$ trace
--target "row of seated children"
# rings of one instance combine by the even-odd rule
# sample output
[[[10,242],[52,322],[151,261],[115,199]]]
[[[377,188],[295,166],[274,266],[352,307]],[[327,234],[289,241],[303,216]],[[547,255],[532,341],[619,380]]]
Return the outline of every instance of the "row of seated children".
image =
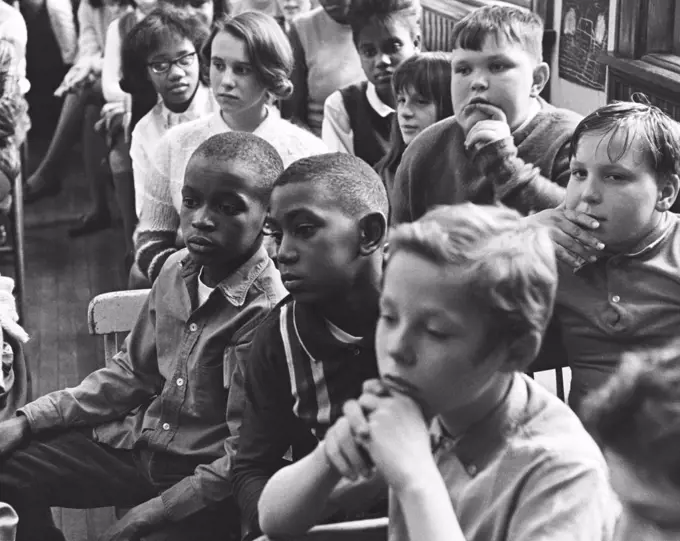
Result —
[[[231,129],[245,130],[263,136],[282,152],[286,166],[291,159],[327,151],[326,145],[278,117],[278,111],[269,104],[268,97],[283,99],[283,112],[295,80],[295,53],[286,37],[269,17],[245,13],[228,20],[219,20],[202,49],[203,62],[210,67],[210,86],[217,103],[212,114],[169,130],[159,142],[159,129],[148,135],[133,133],[133,147],[142,144],[149,149],[145,156],[133,155],[138,221],[136,238],[136,267],[148,280],[153,281],[166,258],[182,244],[177,232],[179,205],[179,189],[185,164],[192,150],[210,134]],[[366,2],[354,8],[351,27],[360,50],[372,50],[372,55],[364,55],[367,75],[377,70],[382,76],[379,88],[372,84],[368,88],[377,89],[384,100],[397,101],[398,116],[387,119],[385,143],[392,129],[392,151],[377,166],[388,181],[393,177],[406,142],[437,120],[451,115],[450,96],[450,65],[446,54],[434,53],[415,56],[394,78],[395,88],[390,88],[393,71],[402,60],[415,52],[420,37],[418,2]],[[212,45],[225,40],[243,42],[243,54],[215,55]],[[385,155],[384,145],[372,146],[370,133],[363,129],[354,132],[365,140],[358,148],[379,148],[367,162],[373,164]],[[387,62],[393,67],[385,68],[384,55],[375,52],[389,46],[395,49]],[[326,2],[320,11],[334,13],[340,11],[339,3]],[[138,53],[137,59],[149,58],[147,49],[129,47],[123,49]],[[190,81],[191,70],[176,68],[176,77],[184,76]],[[168,49],[157,47],[154,55],[165,59]],[[230,74],[233,69],[241,70],[241,66],[249,66],[247,73]],[[235,99],[247,91],[253,100]],[[369,118],[358,110],[350,118]]]
[[[448,533],[454,518],[467,538],[487,538],[488,533],[498,526],[504,532],[531,528],[550,532],[547,536],[560,538],[560,534],[571,538],[606,538],[615,518],[606,494],[606,481],[602,459],[572,414],[554,398],[550,397],[528,380],[513,375],[513,370],[523,370],[535,355],[548,319],[557,277],[554,256],[546,246],[547,231],[536,227],[549,213],[538,213],[522,220],[515,213],[497,209],[478,209],[477,207],[450,207],[448,210],[436,211],[410,226],[404,226],[395,235],[397,248],[391,248],[381,306],[378,304],[383,242],[386,229],[387,207],[383,182],[362,161],[340,155],[303,159],[290,166],[289,170],[279,177],[270,201],[262,202],[258,219],[239,224],[242,235],[256,233],[249,239],[259,246],[267,204],[272,217],[267,229],[280,241],[279,262],[285,286],[293,296],[265,321],[255,335],[250,356],[244,351],[250,344],[232,343],[224,367],[222,361],[212,369],[224,370],[224,381],[232,388],[225,399],[221,380],[222,405],[227,402],[228,415],[214,416],[214,422],[222,423],[222,437],[227,432],[233,437],[239,435],[241,442],[233,467],[233,480],[230,467],[222,480],[225,486],[233,484],[246,521],[252,523],[253,508],[259,500],[262,511],[259,521],[271,534],[302,529],[314,522],[324,510],[320,509],[326,498],[315,499],[316,506],[301,518],[299,500],[287,494],[287,501],[282,501],[277,496],[277,479],[272,481],[271,498],[258,496],[269,477],[279,466],[288,446],[293,445],[293,456],[297,458],[295,446],[308,451],[315,444],[315,433],[321,435],[337,420],[338,424],[328,432],[329,441],[308,455],[306,462],[299,462],[295,467],[310,463],[319,467],[295,479],[301,484],[299,494],[303,499],[308,496],[307,489],[328,493],[336,485],[341,473],[354,478],[352,471],[357,464],[360,470],[366,471],[365,455],[355,452],[357,445],[367,448],[373,464],[385,465],[371,453],[380,453],[380,446],[371,447],[374,414],[376,423],[395,412],[414,422],[408,425],[420,444],[414,452],[422,452],[423,417],[413,414],[420,410],[413,405],[420,402],[428,417],[442,414],[438,423],[442,459],[447,458],[445,450],[457,450],[460,462],[446,465],[446,484],[469,483],[473,497],[477,489],[480,493],[478,501],[500,501],[497,507],[475,505],[473,510],[464,507],[469,501],[453,497],[452,508],[447,502],[451,500],[439,497],[436,505],[422,505],[422,485],[411,485],[413,471],[397,478],[384,475],[391,480],[393,504],[398,500],[401,511],[396,510],[395,518],[404,515],[404,522],[396,518],[393,523],[396,532],[409,530],[411,538],[437,538],[437,527]],[[635,226],[626,231],[629,238],[619,239],[614,245],[619,247],[631,244],[633,247],[650,234],[656,241],[654,245],[672,248],[674,229],[656,237],[660,226],[675,219],[667,211],[677,194],[677,137],[673,137],[675,126],[668,118],[651,107],[636,104],[610,106],[587,117],[579,127],[584,135],[575,143],[572,159],[585,151],[581,147],[586,135],[603,139],[613,136],[605,127],[615,127],[625,140],[632,140],[633,133],[646,136],[642,140],[649,144],[641,149],[636,148],[630,163],[621,165],[621,158],[632,152],[629,145],[616,155],[617,161],[605,152],[608,165],[605,168],[592,157],[581,158],[585,164],[570,173],[569,186],[588,185],[602,201],[618,198],[629,203],[625,206],[611,205],[608,216],[596,215],[603,222],[627,219],[631,209],[639,211]],[[547,431],[546,436],[557,436],[552,431],[555,425],[532,424],[532,406],[549,410],[546,416],[560,419],[562,430],[574,432],[573,441],[584,441],[579,454],[577,449],[566,452],[567,443],[557,437],[555,451],[563,444],[563,453],[547,454],[557,462],[547,462],[548,475],[542,477],[540,468],[526,470],[517,487],[511,483],[506,484],[509,490],[520,490],[512,495],[515,499],[527,497],[527,507],[552,501],[553,509],[562,510],[557,502],[567,508],[583,508],[584,515],[590,519],[567,527],[562,526],[568,518],[574,518],[572,512],[539,513],[533,520],[520,520],[522,506],[514,507],[517,516],[509,514],[507,505],[504,508],[502,494],[488,485],[491,476],[484,476],[484,469],[491,466],[505,468],[498,455],[484,450],[502,449],[509,441],[521,446],[529,436],[517,428],[526,426],[513,417],[513,421],[498,426],[493,423],[499,419],[494,414],[487,416],[483,412],[517,412],[510,407],[517,395],[516,389],[525,389],[518,400],[526,421],[530,428]],[[135,431],[132,438],[145,465],[153,478],[154,458],[177,463],[182,453],[163,453],[172,450],[172,445],[181,445],[182,437],[174,437],[175,433],[192,432],[189,426],[185,428],[179,423],[181,414],[206,401],[199,400],[203,389],[194,387],[198,382],[218,393],[214,380],[212,386],[206,386],[206,370],[180,371],[183,367],[159,370],[155,351],[169,351],[157,345],[168,338],[156,330],[138,333],[157,342],[150,354],[153,362],[147,365],[153,374],[143,381],[150,385],[143,395],[143,410],[150,412],[147,423],[136,422],[139,440]],[[228,141],[237,137],[236,132],[213,136],[204,147],[213,148],[212,159],[201,163],[203,170],[192,176],[193,159],[190,161],[183,190],[182,213],[193,211],[199,216],[191,226],[183,225],[188,240],[190,259],[219,252],[207,233],[216,229],[215,221],[220,213],[236,213],[239,221],[248,212],[248,197],[236,197],[225,206],[224,199],[229,199],[223,181],[237,182],[242,176],[233,172],[235,162],[214,151],[215,146],[223,150]],[[97,408],[89,407],[83,396],[95,401],[100,407],[120,395],[108,390],[116,386],[108,383],[95,394],[86,385],[49,396],[29,406],[11,425],[5,425],[3,431],[11,436],[4,443],[5,454],[31,433],[54,424],[40,421],[50,416],[42,412],[52,412],[52,418],[63,426],[96,425]],[[181,480],[160,495],[160,502],[155,497],[132,511],[115,528],[141,531],[159,529],[160,524],[180,517],[187,485],[205,496],[209,489],[196,488],[200,483],[194,476],[206,479],[210,474],[200,465],[195,474],[185,473]],[[433,283],[445,286],[446,280],[455,280],[455,272],[435,272],[438,263],[448,269],[457,265],[465,270],[466,262],[472,269],[484,268],[488,271],[504,268],[502,264],[483,267],[487,253],[474,244],[475,237],[499,237],[499,251],[510,250],[513,261],[524,262],[509,270],[517,273],[519,268],[531,273],[535,281],[528,280],[525,275],[510,274],[512,286],[498,286],[498,281],[506,277],[492,273],[489,282],[481,279],[483,272],[460,273],[477,287],[466,287],[460,282],[458,289],[471,294],[471,298],[461,294],[453,299],[441,295],[443,287],[436,287],[436,293],[425,288]],[[350,403],[343,408],[342,391],[352,386],[360,386],[366,378],[365,372],[356,381],[347,381],[351,375],[324,359],[327,357],[341,359],[344,354],[348,359],[362,356],[362,347],[372,342],[370,328],[380,309],[379,347],[384,339],[384,351],[378,347],[379,362],[363,369],[383,372],[390,391],[370,382],[359,404]],[[432,376],[435,384],[430,379],[420,380],[416,369],[431,359],[442,369],[451,351],[470,346],[470,355],[463,355],[465,360],[490,357],[481,363],[460,363],[461,366],[450,370],[469,370],[461,373],[469,379],[464,393],[470,393],[469,402],[449,404],[452,393],[445,390],[437,391],[436,383],[446,381],[454,385],[456,377]],[[488,188],[502,190],[505,186],[514,186],[520,191],[548,181],[534,173],[526,163],[517,166],[518,157],[512,154],[506,158],[510,165],[515,165],[514,176]],[[266,403],[256,403],[258,395],[267,384],[267,372],[258,379],[257,363],[277,363],[279,374],[287,374],[288,387],[266,396],[268,400],[272,395],[278,398]],[[186,276],[195,278],[180,304],[174,295],[158,297],[175,308],[197,306],[210,271],[199,276],[195,264]],[[276,431],[258,432],[256,417],[260,415],[266,424],[268,418],[291,410],[293,415],[286,423],[298,426],[285,436],[295,441],[281,442]],[[513,138],[497,138],[504,133],[499,120],[482,119],[476,132],[477,142],[494,142],[510,147]],[[461,242],[460,232],[465,225],[483,223],[488,229],[473,229],[476,232],[467,240],[472,246],[469,261],[446,243]],[[149,399],[152,404],[186,394],[197,401],[188,400],[186,406],[172,405],[159,412],[168,416],[166,421],[154,417],[154,407],[146,408]],[[198,324],[185,313],[175,340],[201,340]],[[499,329],[499,335],[507,337],[503,347],[493,344],[502,353],[492,354],[496,349],[476,343],[495,333],[482,333],[473,329]],[[147,377],[145,370],[130,368],[130,360],[136,356],[124,353],[119,358],[118,372],[130,377]],[[560,217],[551,219],[548,231],[558,245],[567,243],[559,233],[564,222],[561,216],[570,216],[569,211],[559,209]],[[417,296],[441,303],[436,314],[420,312],[421,300],[416,301],[405,295],[412,290],[419,292]],[[14,453],[2,464],[2,475],[22,458],[22,452],[37,452],[38,442]],[[580,474],[566,479],[561,474],[558,482],[551,476],[549,466],[567,468],[577,465]],[[553,447],[541,447],[541,438],[530,439],[530,451],[538,453],[524,458],[547,458],[542,454]],[[167,260],[161,276],[179,273],[180,254]],[[256,457],[252,440],[265,450],[278,446],[281,448],[270,456],[271,461]],[[159,325],[170,322],[143,312],[137,325],[144,330],[151,320]],[[394,283],[402,283],[408,279],[417,280],[408,288],[390,287],[390,269],[396,269]],[[58,473],[42,470],[36,477],[46,484],[58,484],[53,477]],[[136,342],[142,353],[149,350],[141,337],[136,340],[133,330],[127,346],[133,348]],[[219,177],[223,188],[210,195],[207,179]],[[399,248],[399,234],[426,239],[411,243],[402,241],[411,248]],[[319,475],[324,478],[321,488],[304,484],[306,479]],[[526,84],[527,95],[517,100],[533,102],[534,84]],[[461,417],[459,425],[446,414],[448,406]],[[580,482],[592,483],[588,490],[568,490]],[[39,495],[51,493],[46,487],[31,493],[35,505]],[[424,522],[413,518],[432,511],[436,517]],[[102,370],[91,377],[90,382],[98,382],[100,377],[112,375]],[[243,417],[242,430],[238,434],[238,421],[227,425],[227,420]],[[323,329],[326,339],[318,339],[319,335],[303,329]],[[535,327],[528,327],[521,314],[529,313]],[[533,81],[535,70],[521,72],[520,76]],[[588,223],[585,212],[572,219],[578,223]],[[422,471],[428,481],[436,480],[432,469]],[[187,453],[198,462],[196,455],[202,454],[190,445]],[[663,164],[673,164],[672,172],[666,176]],[[155,478],[156,484],[168,486],[169,480]],[[196,186],[196,177],[205,177],[205,185]],[[509,238],[489,225],[500,221],[499,227]],[[164,287],[158,280],[152,291],[152,303],[154,292]],[[522,299],[528,298],[530,308],[523,310]],[[100,454],[102,444],[87,451]],[[641,187],[646,197],[634,199]],[[69,419],[64,410],[79,411]],[[593,128],[593,119],[607,119]],[[380,416],[381,404],[391,410]],[[369,415],[369,433],[362,416]],[[231,459],[232,446],[222,452]],[[408,402],[406,395],[415,393],[415,401]],[[195,235],[192,228],[203,229],[203,235]],[[191,355],[190,347],[175,347]],[[490,104],[472,103],[482,110]],[[418,286],[418,277],[422,274],[427,278]],[[517,91],[510,85],[505,88],[505,93]],[[420,273],[412,273],[410,270],[421,265]],[[589,140],[586,149],[598,148]],[[274,438],[275,446],[266,445],[268,439]],[[516,236],[521,238],[512,244],[514,226]],[[258,156],[250,165],[265,161]],[[228,490],[218,494],[226,501]],[[500,442],[500,447],[493,447],[489,441]],[[505,35],[499,33],[489,35],[498,39]],[[458,76],[465,77],[468,72],[461,69]],[[178,291],[183,292],[183,284],[175,284]],[[500,304],[488,306],[489,298]],[[420,461],[408,460],[410,468]],[[389,314],[401,307],[404,313]],[[157,445],[165,452],[152,452]],[[412,499],[411,487],[419,493]],[[411,144],[406,151],[407,157],[414,147]],[[129,440],[117,442],[121,445],[133,443]],[[436,255],[442,252],[453,261]],[[608,190],[603,190],[605,182],[611,183]],[[268,333],[279,331],[272,340]],[[405,473],[397,467],[391,473]],[[117,418],[128,410],[115,412]],[[474,157],[481,149],[472,148]],[[388,399],[389,405],[375,399]],[[290,470],[281,471],[284,479]],[[200,498],[190,499],[195,506]],[[31,519],[28,526],[40,523]],[[31,411],[39,413],[31,420]],[[165,464],[172,472],[174,464]],[[615,168],[624,168],[615,173],[610,172]],[[413,380],[408,377],[413,366]],[[384,396],[388,391],[397,397]],[[482,428],[491,425],[490,433]],[[429,532],[417,528],[434,528]],[[403,257],[401,267],[395,264]],[[50,504],[39,500],[42,507]],[[487,301],[479,306],[479,298]],[[616,343],[616,335],[608,338]],[[475,410],[482,417],[475,419]],[[535,246],[538,253],[527,247]],[[486,402],[487,410],[479,405]],[[444,245],[438,253],[436,246]],[[330,462],[322,462],[325,455]],[[446,283],[452,289],[456,284]],[[525,257],[527,251],[534,256]],[[477,393],[473,384],[477,380]],[[663,145],[656,144],[663,138]]]

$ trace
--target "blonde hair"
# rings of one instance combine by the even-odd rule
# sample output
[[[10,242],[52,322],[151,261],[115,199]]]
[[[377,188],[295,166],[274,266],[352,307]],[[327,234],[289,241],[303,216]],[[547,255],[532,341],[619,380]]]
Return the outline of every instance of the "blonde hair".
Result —
[[[390,234],[388,258],[400,250],[411,251],[441,266],[454,267],[465,275],[472,295],[490,309],[493,319],[492,325],[503,340],[523,345],[530,344],[534,351],[522,351],[508,356],[514,370],[525,370],[536,356],[552,314],[557,284],[557,269],[553,244],[546,228],[527,223],[517,211],[501,206],[480,206],[468,203],[458,205],[436,207],[414,223],[398,225]]]

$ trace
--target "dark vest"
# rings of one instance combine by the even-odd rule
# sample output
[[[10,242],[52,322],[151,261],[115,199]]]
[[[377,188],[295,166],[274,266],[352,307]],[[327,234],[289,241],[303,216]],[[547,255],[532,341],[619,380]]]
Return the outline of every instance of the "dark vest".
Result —
[[[353,138],[355,155],[373,166],[382,159],[389,149],[391,126],[394,113],[383,118],[371,106],[366,96],[367,81],[348,86],[340,90],[345,108],[348,114],[351,128],[353,132]]]

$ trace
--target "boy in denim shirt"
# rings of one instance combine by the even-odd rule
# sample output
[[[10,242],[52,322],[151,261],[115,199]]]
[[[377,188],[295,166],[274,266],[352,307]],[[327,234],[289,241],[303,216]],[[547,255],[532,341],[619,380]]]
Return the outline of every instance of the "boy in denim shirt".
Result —
[[[124,346],[110,365],[89,375],[79,386],[45,395],[21,409],[17,417],[0,425],[0,483],[3,500],[15,507],[20,519],[18,541],[48,541],[64,539],[51,520],[49,506],[89,508],[114,505],[133,508],[104,535],[103,539],[199,539],[224,541],[240,534],[238,514],[227,504],[231,495],[229,471],[233,453],[226,418],[226,406],[236,367],[247,356],[256,327],[285,295],[279,274],[262,245],[263,226],[273,182],[284,167],[274,147],[251,134],[232,132],[213,136],[197,148],[188,164],[182,193],[181,227],[187,247],[167,260]]]

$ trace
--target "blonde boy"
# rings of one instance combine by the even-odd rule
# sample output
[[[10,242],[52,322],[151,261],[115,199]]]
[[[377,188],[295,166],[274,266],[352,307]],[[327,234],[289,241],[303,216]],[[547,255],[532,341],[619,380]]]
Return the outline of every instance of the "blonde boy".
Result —
[[[462,206],[436,208],[415,223],[400,226],[392,233],[381,301],[381,315],[376,334],[376,350],[381,380],[367,381],[361,398],[346,403],[343,416],[328,432],[325,440],[305,459],[276,473],[264,490],[259,505],[261,529],[271,536],[301,533],[347,503],[359,504],[379,493],[380,486],[390,488],[390,540],[465,540],[469,541],[580,540],[609,540],[615,516],[603,457],[574,414],[560,401],[522,373],[538,352],[553,305],[557,276],[554,252],[546,229],[523,225],[519,213],[502,207]]]

